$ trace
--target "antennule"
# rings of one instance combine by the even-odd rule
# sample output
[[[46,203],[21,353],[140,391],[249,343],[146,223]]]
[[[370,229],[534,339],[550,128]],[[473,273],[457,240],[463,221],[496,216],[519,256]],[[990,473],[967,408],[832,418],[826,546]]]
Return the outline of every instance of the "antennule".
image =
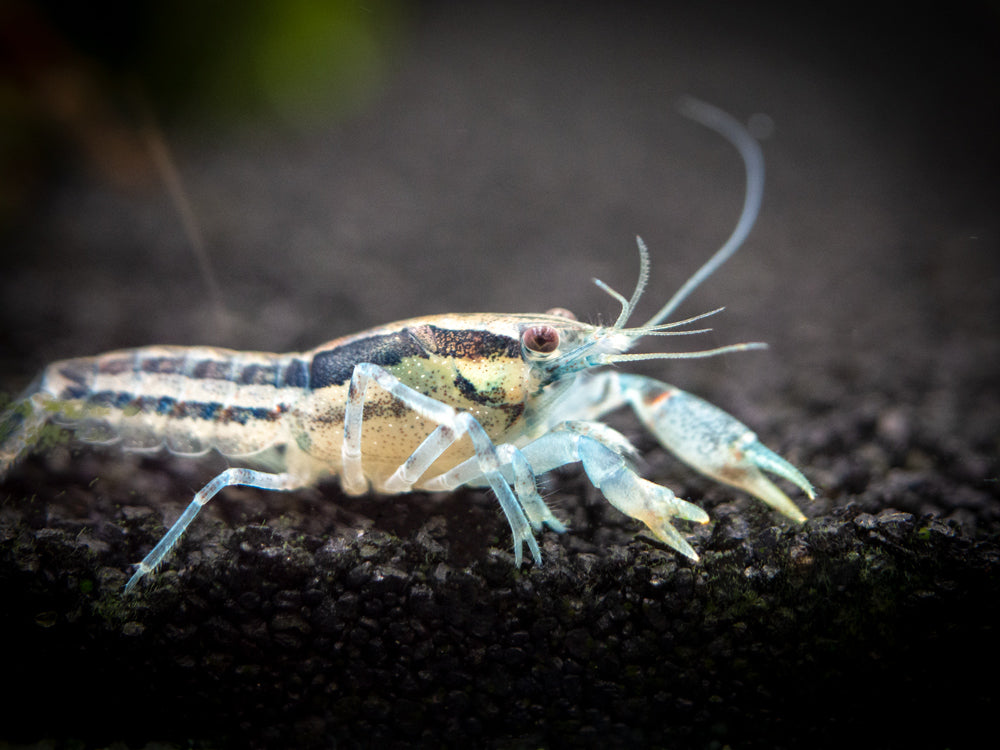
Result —
[[[640,257],[640,271],[636,286],[631,298],[614,326],[616,328],[622,328],[630,317],[642,294],[648,282],[650,265],[649,254],[647,247],[641,238],[637,234],[636,239]]]
[[[631,299],[627,300],[621,294],[599,279],[593,278],[594,284],[617,300],[622,306],[621,313],[612,327],[614,329],[623,329],[639,300],[648,282],[650,265],[648,249],[641,238],[637,236],[636,238],[640,256],[640,271],[636,286],[633,292]]]

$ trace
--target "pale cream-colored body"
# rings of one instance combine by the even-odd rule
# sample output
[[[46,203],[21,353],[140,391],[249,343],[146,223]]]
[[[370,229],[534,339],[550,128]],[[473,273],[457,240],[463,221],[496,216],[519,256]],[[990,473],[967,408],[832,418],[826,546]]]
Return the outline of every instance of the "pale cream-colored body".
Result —
[[[518,351],[515,358],[506,351],[476,349],[480,334],[508,338],[511,352],[519,347],[520,329],[544,316],[506,316],[486,314],[432,316],[404,321],[327,343],[305,356],[391,335],[406,335],[423,351],[421,356],[412,355],[384,368],[404,385],[476,418],[493,441],[518,444],[529,438],[526,414],[530,414],[532,373]],[[362,435],[363,473],[374,489],[381,492],[395,491],[384,484],[438,425],[410,409],[395,395],[376,387],[366,394]],[[290,470],[295,471],[299,461],[311,466],[314,473],[339,474],[344,433],[343,419],[350,381],[316,388],[298,396],[288,415],[289,443],[287,454]],[[450,446],[424,475],[430,480],[471,457],[475,451],[467,435]],[[456,380],[469,384],[464,390],[456,386]],[[419,481],[413,487],[424,488]]]
[[[663,323],[689,292],[737,250],[754,222],[763,187],[763,158],[755,141],[733,118],[701,102],[686,102],[686,114],[725,135],[740,151],[747,168],[748,188],[743,213],[732,236],[643,327],[625,327],[648,279],[649,257],[640,239],[640,279],[630,300],[598,282],[623,308],[612,326],[590,326],[559,309],[543,314],[454,314],[411,319],[336,340],[305,353],[272,354],[201,347],[148,347],[53,363],[0,421],[0,478],[36,441],[50,418],[74,427],[85,441],[120,441],[126,449],[197,455],[213,449],[246,465],[225,470],[205,486],[142,562],[126,586],[126,592],[161,563],[202,506],[227,485],[291,491],[336,474],[347,493],[446,490],[467,484],[492,488],[511,527],[516,565],[526,544],[538,565],[542,558],[534,534],[544,526],[564,530],[537,492],[536,475],[579,461],[593,484],[617,509],[643,522],[658,539],[695,561],[698,554],[671,523],[674,518],[707,523],[707,513],[636,473],[631,460],[636,451],[627,439],[599,421],[610,410],[628,405],[667,449],[702,473],[749,492],[797,522],[805,519],[798,507],[762,473],[777,474],[813,497],[812,485],[795,467],[765,447],[745,425],[709,403],[655,379],[597,367],[638,359],[677,359],[761,348],[760,344],[740,344],[691,353],[626,354],[642,337],[698,332],[678,329],[704,316],[674,323]]]

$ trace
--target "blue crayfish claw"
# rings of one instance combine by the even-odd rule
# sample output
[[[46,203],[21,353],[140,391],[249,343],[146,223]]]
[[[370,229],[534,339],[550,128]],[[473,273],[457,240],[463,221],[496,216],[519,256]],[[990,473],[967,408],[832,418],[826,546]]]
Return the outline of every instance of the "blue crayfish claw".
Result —
[[[748,492],[791,519],[801,523],[806,517],[790,498],[763,474],[764,470],[785,479],[797,486],[811,499],[816,495],[812,485],[796,467],[761,443],[755,434],[741,422],[717,407],[691,394],[652,379],[633,375],[620,375],[624,394],[639,417],[664,446],[693,468],[710,477]]]

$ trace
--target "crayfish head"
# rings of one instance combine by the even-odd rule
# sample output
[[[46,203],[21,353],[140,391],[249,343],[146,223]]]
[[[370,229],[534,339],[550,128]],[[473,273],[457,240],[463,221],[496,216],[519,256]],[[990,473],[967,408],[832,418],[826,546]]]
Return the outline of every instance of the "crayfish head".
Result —
[[[594,279],[596,285],[621,303],[622,310],[612,326],[594,326],[579,322],[572,313],[562,308],[555,308],[525,323],[521,328],[521,345],[523,358],[530,366],[537,382],[542,387],[582,370],[632,360],[702,358],[735,351],[766,348],[766,344],[754,342],[736,344],[707,350],[678,352],[627,353],[642,337],[689,335],[707,332],[712,329],[692,329],[689,324],[720,312],[722,308],[671,323],[660,322],[676,305],[686,292],[683,288],[664,308],[645,325],[638,327],[626,326],[646,286],[649,274],[648,250],[641,239],[637,238],[641,264],[639,278],[630,300],[600,280]]]
[[[523,359],[531,369],[539,386],[544,386],[581,371],[613,362],[633,345],[636,339],[644,334],[635,329],[626,329],[613,326],[595,326],[580,322],[567,310],[556,308],[542,315],[526,318],[521,324],[520,339]]]

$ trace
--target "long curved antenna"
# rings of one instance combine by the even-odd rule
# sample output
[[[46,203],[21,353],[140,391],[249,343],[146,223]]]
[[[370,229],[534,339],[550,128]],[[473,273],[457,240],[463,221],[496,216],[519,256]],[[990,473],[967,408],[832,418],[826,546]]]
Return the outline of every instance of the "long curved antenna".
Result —
[[[762,203],[765,173],[763,153],[758,143],[739,121],[720,109],[686,95],[677,104],[681,114],[719,133],[739,151],[744,163],[746,174],[746,192],[742,212],[737,224],[729,238],[696,273],[689,278],[660,311],[647,322],[644,327],[656,325],[666,319],[694,289],[735,253],[745,240],[756,220]]]

